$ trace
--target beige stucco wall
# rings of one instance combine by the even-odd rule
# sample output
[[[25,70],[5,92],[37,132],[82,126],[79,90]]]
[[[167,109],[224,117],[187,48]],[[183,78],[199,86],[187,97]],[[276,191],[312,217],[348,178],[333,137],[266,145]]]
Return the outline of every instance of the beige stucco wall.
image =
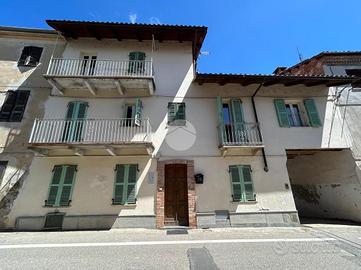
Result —
[[[123,216],[136,215],[150,215],[154,214],[154,203],[155,181],[148,172],[155,172],[155,162],[146,157],[90,157],[82,158],[76,157],[68,158],[35,158],[31,167],[31,172],[20,193],[13,210],[8,218],[8,224],[14,224],[16,217],[21,216],[40,216],[55,210],[55,208],[44,207],[44,203],[47,198],[48,189],[51,178],[54,165],[65,164],[73,164],[78,166],[76,176],[73,192],[71,207],[61,207],[56,209],[69,215],[91,215],[110,214]],[[123,206],[119,205],[112,205],[114,178],[114,171],[116,164],[139,164],[137,188],[138,199],[136,205]]]

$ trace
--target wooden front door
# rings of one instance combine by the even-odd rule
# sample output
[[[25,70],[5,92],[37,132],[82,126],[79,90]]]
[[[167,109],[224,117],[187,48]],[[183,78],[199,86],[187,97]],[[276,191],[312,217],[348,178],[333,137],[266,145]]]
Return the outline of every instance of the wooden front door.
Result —
[[[187,166],[184,164],[170,164],[165,166],[165,203],[164,207],[165,217],[165,226],[188,226],[189,222],[188,217],[188,200],[187,177]]]

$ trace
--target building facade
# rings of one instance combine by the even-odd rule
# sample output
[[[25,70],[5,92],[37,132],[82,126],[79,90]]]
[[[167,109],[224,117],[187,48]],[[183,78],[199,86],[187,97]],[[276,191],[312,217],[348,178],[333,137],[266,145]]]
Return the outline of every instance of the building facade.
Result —
[[[43,103],[44,113],[33,121],[27,147],[36,154],[29,169],[29,173],[11,210],[7,215],[4,228],[20,230],[37,230],[59,228],[67,230],[84,229],[135,228],[162,228],[170,226],[202,227],[233,226],[297,226],[299,222],[286,164],[290,154],[297,155],[308,149],[330,149],[324,130],[329,86],[347,85],[353,81],[354,77],[344,76],[252,75],[204,74],[196,72],[196,61],[207,31],[207,27],[84,22],[72,21],[47,21],[66,40],[65,45],[57,47],[44,74],[51,91]],[[341,140],[335,148],[347,148]]]
[[[318,76],[340,76],[351,75],[355,77],[352,83],[347,85],[329,87],[325,117],[324,133],[326,137],[327,147],[337,149],[332,153],[319,151],[315,151],[313,155],[307,153],[291,159],[288,164],[289,173],[293,188],[299,214],[308,217],[336,218],[357,221],[361,221],[360,194],[361,187],[360,170],[360,151],[361,147],[359,122],[361,94],[360,96],[361,52],[349,52],[323,52],[299,63],[289,68],[282,68],[280,74],[289,75]],[[344,145],[344,149],[340,152],[339,145]]]
[[[51,87],[44,78],[43,75],[46,71],[57,37],[57,33],[52,30],[30,29],[7,27],[0,27],[0,41],[1,45],[0,54],[0,97],[2,105],[0,115],[0,227],[5,227],[8,221],[7,216],[10,212],[20,189],[28,173],[34,154],[27,146],[34,119],[43,117],[44,111],[44,103],[49,96]],[[61,48],[61,39],[58,43],[58,48]]]

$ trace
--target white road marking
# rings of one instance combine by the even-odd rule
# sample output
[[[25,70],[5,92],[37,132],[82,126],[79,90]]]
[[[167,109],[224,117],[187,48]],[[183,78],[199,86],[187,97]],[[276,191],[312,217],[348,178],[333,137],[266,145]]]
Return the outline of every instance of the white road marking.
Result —
[[[53,248],[76,247],[96,247],[119,246],[141,246],[164,245],[170,245],[193,244],[211,244],[234,243],[261,243],[284,242],[313,242],[334,241],[337,239],[333,238],[294,238],[292,239],[282,238],[280,239],[231,239],[209,240],[191,240],[169,241],[145,241],[123,242],[114,242],[92,243],[74,243],[52,244],[27,244],[5,245],[0,245],[0,249],[13,249],[36,248]]]

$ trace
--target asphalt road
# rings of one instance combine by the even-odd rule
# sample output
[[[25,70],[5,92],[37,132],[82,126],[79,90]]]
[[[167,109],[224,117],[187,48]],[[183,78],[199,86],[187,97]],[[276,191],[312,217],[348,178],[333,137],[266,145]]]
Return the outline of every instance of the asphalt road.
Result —
[[[280,228],[192,230],[184,234],[167,234],[167,231],[151,230],[122,230],[100,231],[66,232],[42,232],[0,233],[0,269],[159,269],[255,269],[361,269],[361,227],[355,226],[325,226],[321,226],[293,228]],[[186,231],[175,231],[181,233]]]

